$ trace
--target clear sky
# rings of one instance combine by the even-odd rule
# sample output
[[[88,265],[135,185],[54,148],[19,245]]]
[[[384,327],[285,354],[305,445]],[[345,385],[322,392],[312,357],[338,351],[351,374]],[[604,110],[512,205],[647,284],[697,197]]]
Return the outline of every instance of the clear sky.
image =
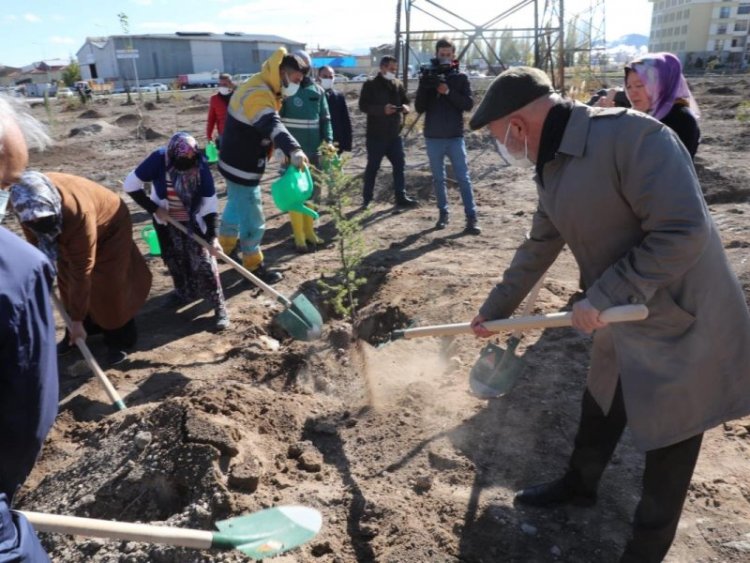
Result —
[[[354,50],[394,41],[396,0],[252,0],[38,0],[16,1],[4,0],[0,5],[0,64],[20,66],[45,58],[68,58],[76,53],[88,36],[102,36],[122,33],[117,14],[124,11],[129,17],[131,33],[172,33],[176,31],[203,31],[218,32],[233,31],[274,34],[307,43],[309,49],[319,46]],[[647,0],[606,0],[607,39],[612,40],[629,33],[649,34],[651,3]],[[463,17],[473,24],[482,24],[516,4],[517,0],[494,2],[486,0],[435,0],[439,4]],[[412,28],[426,29],[445,26],[415,11]],[[527,11],[514,19],[502,21],[499,27],[533,25],[533,12]],[[576,13],[590,5],[589,0],[566,0],[566,13]],[[423,1],[415,0],[413,6],[421,6],[453,23],[459,22]]]

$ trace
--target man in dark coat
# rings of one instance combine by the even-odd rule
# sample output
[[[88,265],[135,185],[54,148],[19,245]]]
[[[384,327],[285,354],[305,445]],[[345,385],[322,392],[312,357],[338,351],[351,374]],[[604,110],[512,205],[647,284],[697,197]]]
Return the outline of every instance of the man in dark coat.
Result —
[[[49,560],[27,520],[21,514],[9,510],[13,495],[29,474],[57,412],[58,382],[55,336],[55,325],[50,302],[50,288],[53,277],[52,267],[44,255],[19,237],[0,227],[0,357],[0,563],[24,561],[44,563]],[[19,177],[28,162],[28,146],[42,147],[50,141],[42,126],[28,114],[27,110],[0,96],[0,189],[4,189]]]
[[[320,84],[324,91],[328,103],[332,129],[333,129],[333,140],[338,150],[339,154],[343,152],[350,152],[352,149],[352,125],[349,111],[344,94],[334,89],[335,77],[335,72],[333,68],[327,65],[320,68],[318,75]]]

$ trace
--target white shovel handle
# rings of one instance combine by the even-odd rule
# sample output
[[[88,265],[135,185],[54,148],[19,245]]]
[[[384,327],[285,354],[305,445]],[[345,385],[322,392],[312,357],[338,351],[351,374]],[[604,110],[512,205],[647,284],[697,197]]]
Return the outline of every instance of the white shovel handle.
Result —
[[[572,312],[543,315],[520,317],[515,318],[489,321],[482,324],[490,332],[519,331],[533,329],[571,326]],[[470,323],[459,323],[455,324],[436,325],[399,331],[394,331],[394,336],[408,339],[432,336],[447,336],[468,333],[472,332]],[[643,320],[648,317],[648,308],[644,305],[623,305],[604,310],[600,315],[600,320],[607,323],[637,321]]]
[[[79,338],[75,342],[85,359],[90,368],[103,386],[111,402],[120,410],[124,410],[126,407],[119,394],[100,367],[87,346],[84,339]],[[69,330],[71,326],[71,320],[64,307],[57,295],[53,293],[52,296],[55,305]]]
[[[211,547],[214,533],[207,531],[142,524],[128,523],[104,520],[24,511],[19,511],[31,522],[36,530],[43,532],[51,532],[90,537],[100,537],[162,544],[186,547],[198,549],[206,549]]]
[[[218,257],[227,263],[249,281],[261,289],[267,294],[275,299],[286,307],[290,306],[291,302],[284,296],[265,283],[241,265],[228,256],[222,251],[217,252]],[[212,246],[203,239],[190,232],[180,223],[169,217],[165,218],[169,224],[190,237],[196,242],[208,250],[214,250]]]

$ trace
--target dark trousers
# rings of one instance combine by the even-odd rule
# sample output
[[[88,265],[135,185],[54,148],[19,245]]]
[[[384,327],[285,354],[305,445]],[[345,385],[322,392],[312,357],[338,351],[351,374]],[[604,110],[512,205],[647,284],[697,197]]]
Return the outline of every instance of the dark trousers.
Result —
[[[642,494],[634,516],[632,536],[621,559],[621,563],[658,563],[665,557],[674,538],[684,502],[701,446],[703,433],[678,443],[646,452],[646,461],[642,481]],[[627,420],[621,387],[619,382],[610,411],[605,415],[587,389],[584,393],[580,423],[565,479],[569,485],[581,493],[595,495],[602,474],[612,455],[625,427]]]
[[[376,177],[383,158],[386,157],[392,165],[395,197],[397,201],[405,196],[405,178],[404,174],[405,164],[405,156],[402,138],[400,136],[388,140],[373,138],[366,138],[367,162],[364,178],[363,201],[368,204],[373,198]]]
[[[109,348],[117,350],[124,350],[132,348],[136,344],[137,338],[137,330],[134,317],[120,327],[113,329],[104,329],[95,323],[87,316],[84,321],[84,327],[88,335],[102,334],[105,345]]]

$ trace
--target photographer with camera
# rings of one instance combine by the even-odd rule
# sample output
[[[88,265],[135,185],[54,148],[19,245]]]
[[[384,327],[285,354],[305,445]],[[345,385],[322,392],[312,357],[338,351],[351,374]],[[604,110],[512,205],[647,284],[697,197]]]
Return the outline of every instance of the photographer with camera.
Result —
[[[458,61],[454,60],[455,46],[445,37],[436,42],[436,57],[432,59],[430,65],[425,65],[420,68],[420,76],[415,105],[417,113],[426,113],[424,131],[427,151],[430,163],[439,213],[436,229],[444,229],[449,222],[449,218],[444,161],[446,156],[450,159],[461,193],[466,219],[465,233],[476,235],[482,234],[478,223],[471,181],[469,176],[466,151],[463,135],[463,113],[471,110],[473,106],[472,92],[467,75],[459,71]]]

